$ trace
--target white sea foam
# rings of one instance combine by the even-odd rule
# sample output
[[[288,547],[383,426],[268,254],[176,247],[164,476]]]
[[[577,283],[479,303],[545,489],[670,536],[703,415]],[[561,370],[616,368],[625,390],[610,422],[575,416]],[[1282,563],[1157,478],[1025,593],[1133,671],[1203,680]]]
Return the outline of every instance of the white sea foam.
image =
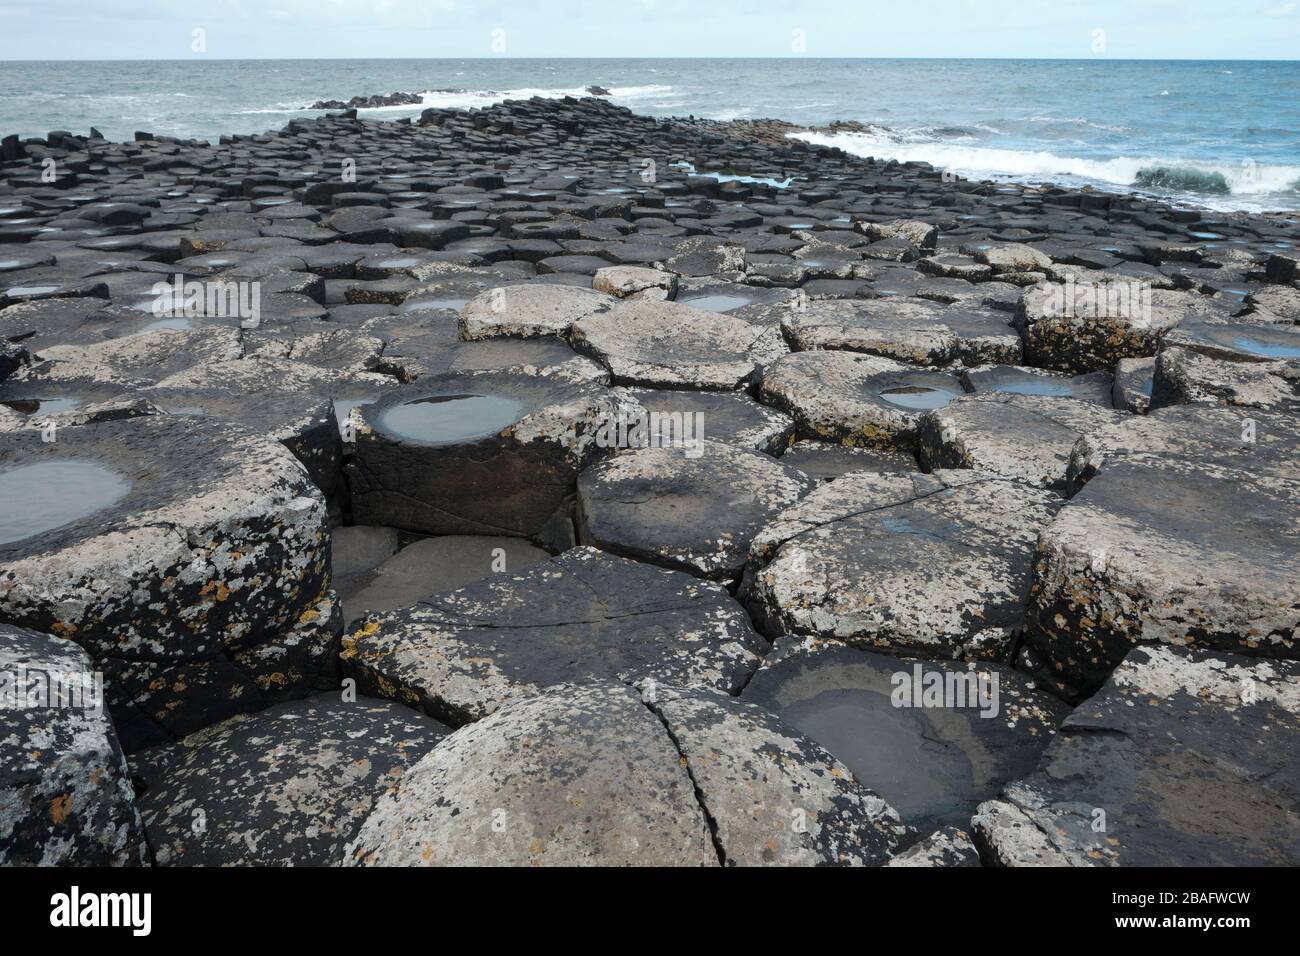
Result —
[[[814,144],[839,147],[852,154],[906,162],[919,161],[971,178],[1007,178],[1037,182],[1081,179],[1116,187],[1133,187],[1141,171],[1164,168],[1222,175],[1233,197],[1278,195],[1295,191],[1300,180],[1300,166],[1239,163],[1214,163],[1155,156],[1137,157],[1127,156],[1104,160],[1060,155],[1052,152],[990,148],[951,142],[900,142],[897,136],[881,136],[868,133],[821,133],[807,132],[790,135]]]

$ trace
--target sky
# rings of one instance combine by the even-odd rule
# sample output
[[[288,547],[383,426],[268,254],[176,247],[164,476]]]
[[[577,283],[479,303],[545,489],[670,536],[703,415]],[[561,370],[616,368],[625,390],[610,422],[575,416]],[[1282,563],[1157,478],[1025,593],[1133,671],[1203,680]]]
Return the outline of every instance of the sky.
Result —
[[[0,0],[0,60],[41,59],[331,58],[602,57],[949,57],[1203,59],[1300,59],[1300,0]]]

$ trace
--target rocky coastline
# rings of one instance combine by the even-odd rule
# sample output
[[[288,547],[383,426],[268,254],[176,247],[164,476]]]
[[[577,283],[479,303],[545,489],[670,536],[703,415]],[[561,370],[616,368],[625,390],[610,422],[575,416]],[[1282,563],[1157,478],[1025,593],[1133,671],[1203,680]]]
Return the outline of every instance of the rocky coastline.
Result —
[[[1300,541],[1300,225],[1295,214],[1226,214],[1168,205],[1144,195],[966,180],[925,164],[868,160],[789,137],[790,123],[636,116],[593,88],[591,97],[523,100],[392,121],[357,116],[405,93],[318,103],[279,131],[193,142],[142,131],[122,144],[66,131],[0,141],[0,865],[504,865],[1235,866],[1300,864]]]

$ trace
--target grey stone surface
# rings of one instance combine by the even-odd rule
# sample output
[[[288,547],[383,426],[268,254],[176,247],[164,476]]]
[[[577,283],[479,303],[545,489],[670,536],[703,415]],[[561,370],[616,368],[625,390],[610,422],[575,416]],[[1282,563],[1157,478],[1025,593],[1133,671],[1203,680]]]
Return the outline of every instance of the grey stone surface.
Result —
[[[985,861],[1006,866],[1295,866],[1300,859],[1300,827],[1293,811],[1300,797],[1297,761],[1300,751],[1300,670],[1294,662],[1268,661],[1167,646],[1134,649],[1098,693],[1068,716],[1034,772],[1009,785],[999,799],[983,804],[971,823]]]
[[[840,351],[795,352],[764,368],[759,389],[760,400],[788,412],[795,420],[799,437],[861,447],[908,449],[915,447],[917,426],[928,404],[942,404],[965,394],[957,378],[944,373],[912,368],[885,358]]]
[[[345,622],[348,626],[368,614],[385,612],[409,606],[431,596],[456,589],[503,571],[514,572],[546,560],[551,555],[519,538],[486,536],[440,536],[413,541],[375,566],[344,600]]]
[[[407,768],[418,761],[450,731],[439,723],[393,703],[363,698],[347,703],[336,694],[278,705],[253,715],[239,715],[164,747],[136,755],[134,770],[145,786],[138,802],[157,866],[324,866],[341,864],[346,844],[355,836],[379,796],[395,788]]]
[[[918,441],[918,458],[924,470],[967,468],[1062,493],[1068,488],[1068,467],[1073,449],[1080,439],[1122,422],[1123,414],[1069,398],[995,392],[964,396],[921,419]]]
[[[349,848],[354,865],[659,865],[664,866],[874,864],[889,859],[909,833],[890,806],[858,783],[833,757],[762,710],[713,692],[660,686],[636,688],[606,683],[561,688],[514,703],[450,736],[407,773],[394,794],[382,798]]]
[[[776,518],[754,538],[742,588],[756,620],[766,633],[817,637],[898,653],[939,658],[1005,660],[1023,626],[1035,539],[1059,507],[1053,495],[1015,482],[955,470],[927,475],[851,474],[822,486]]]
[[[466,304],[460,311],[458,327],[460,338],[466,341],[502,336],[526,338],[544,336],[567,337],[574,323],[591,315],[606,312],[619,303],[617,298],[593,290],[555,285],[531,284],[498,287],[482,292]]]
[[[978,852],[970,836],[966,831],[956,827],[945,827],[933,833],[894,858],[885,865],[892,867],[945,868],[950,867],[977,867],[982,865]]]
[[[590,548],[579,548],[521,571],[495,574],[459,590],[428,598],[410,607],[365,619],[345,638],[344,669],[367,693],[402,701],[456,727],[482,717],[504,704],[556,684],[613,679],[628,682],[650,677],[662,683],[712,686],[735,694],[766,653],[767,644],[752,628],[742,608],[719,586],[687,575],[615,557]]]
[[[609,312],[592,315],[573,324],[571,341],[575,349],[591,356],[609,369],[615,384],[733,391],[753,379],[760,360],[753,354],[762,337],[763,330],[737,318],[670,302],[630,301]]]
[[[328,595],[328,535],[324,501],[298,461],[282,445],[230,424],[157,415],[65,429],[55,442],[44,442],[34,430],[11,435],[0,447],[0,472],[17,482],[30,473],[37,503],[8,516],[14,522],[48,514],[40,525],[16,524],[0,550],[0,621],[71,638],[90,651],[98,666],[112,662],[121,671],[226,658],[290,631]],[[83,497],[110,480],[121,486],[116,499],[83,516],[77,508]],[[109,701],[120,723],[132,699],[120,674],[108,682]],[[126,749],[135,749],[135,736],[120,724]],[[205,698],[194,691],[188,701],[201,712]],[[206,702],[220,711],[226,703],[215,699]],[[95,479],[77,478],[89,467]],[[45,478],[51,467],[62,479]]]
[[[942,367],[957,362],[971,365],[1019,362],[1021,355],[1020,335],[1009,326],[1006,315],[990,309],[974,309],[956,305],[946,306],[924,299],[891,297],[862,301],[816,301],[789,312],[782,324],[787,339],[799,350],[841,349],[883,356],[911,364]]]
[[[749,545],[755,534],[780,511],[796,502],[813,487],[813,482],[799,471],[759,452],[706,440],[692,454],[679,447],[637,449],[618,454],[585,470],[578,480],[579,539],[604,550],[723,582],[735,581],[743,570]]]

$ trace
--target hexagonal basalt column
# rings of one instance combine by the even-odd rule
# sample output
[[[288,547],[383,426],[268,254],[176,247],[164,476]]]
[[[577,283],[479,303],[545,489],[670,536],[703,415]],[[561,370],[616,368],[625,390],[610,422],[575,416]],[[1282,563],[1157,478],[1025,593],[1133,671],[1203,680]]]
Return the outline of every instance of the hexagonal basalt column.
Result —
[[[575,489],[578,471],[599,452],[598,439],[606,422],[617,415],[618,403],[608,390],[597,386],[507,372],[459,372],[430,377],[358,409],[356,453],[349,467],[356,521],[365,524],[380,524],[433,534],[499,534],[526,536],[537,533]]]
[[[187,732],[257,701],[230,699],[215,690],[190,690],[181,717],[170,707],[154,707],[131,688],[147,671],[235,660],[268,647],[321,616],[320,604],[328,600],[329,560],[325,504],[301,465],[282,445],[230,424],[154,415],[124,421],[60,428],[51,442],[34,429],[11,435],[0,449],[0,495],[21,506],[0,514],[0,620],[70,638],[84,646],[110,674],[108,693],[128,750],[147,740]],[[283,672],[279,691],[291,696],[297,685]],[[329,644],[334,639],[327,628],[311,638]],[[142,725],[124,723],[133,714]]]

